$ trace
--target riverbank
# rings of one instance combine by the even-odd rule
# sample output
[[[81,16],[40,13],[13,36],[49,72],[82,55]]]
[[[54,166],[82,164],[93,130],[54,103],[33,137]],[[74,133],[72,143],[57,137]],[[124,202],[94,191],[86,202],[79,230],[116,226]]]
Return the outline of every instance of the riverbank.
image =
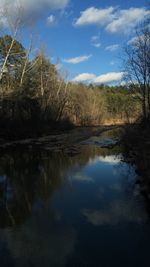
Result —
[[[65,131],[61,131],[55,132],[50,135],[45,136],[37,138],[30,138],[22,140],[19,140],[8,142],[2,139],[0,141],[0,150],[2,151],[8,149],[13,149],[21,147],[21,148],[34,149],[39,148],[50,151],[55,152],[63,152],[67,154],[74,155],[75,155],[80,152],[81,143],[91,137],[95,136],[99,136],[103,133],[109,131],[117,129],[122,129],[123,125],[112,125],[108,126],[88,127],[77,127],[71,130]]]
[[[125,161],[130,164],[135,166],[136,171],[138,175],[137,185],[138,183],[141,189],[141,192],[146,198],[149,202],[150,205],[150,128],[145,126],[143,128],[142,125],[131,125],[130,127],[128,126],[125,131],[122,141],[124,157]]]

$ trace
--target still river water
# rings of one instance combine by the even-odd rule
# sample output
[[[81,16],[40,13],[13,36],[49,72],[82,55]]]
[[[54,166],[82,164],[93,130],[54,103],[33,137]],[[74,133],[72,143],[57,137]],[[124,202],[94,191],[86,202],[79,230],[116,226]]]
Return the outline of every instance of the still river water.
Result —
[[[58,153],[52,153],[44,151],[14,151],[1,155],[0,160],[0,267],[46,267],[65,266],[70,267],[75,266],[122,267],[150,267],[150,222],[144,199],[141,195],[138,186],[135,182],[136,178],[134,168],[121,161],[122,156],[120,147],[108,148],[102,148],[95,138],[93,144],[91,141],[84,144],[82,150],[81,154],[71,157]]]

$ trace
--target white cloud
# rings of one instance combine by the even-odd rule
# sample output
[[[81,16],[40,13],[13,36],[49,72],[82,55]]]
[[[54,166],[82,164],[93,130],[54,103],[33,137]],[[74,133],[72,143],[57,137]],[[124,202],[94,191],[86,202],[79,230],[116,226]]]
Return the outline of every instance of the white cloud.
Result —
[[[66,7],[69,1],[70,0],[12,0],[0,0],[0,24],[2,23],[3,17],[4,19],[6,12],[8,17],[14,20],[19,17],[21,19],[26,21],[29,18],[35,19],[39,18],[40,15],[41,17],[42,12],[49,10],[58,10],[62,9]]]
[[[145,35],[139,35],[141,36],[136,36],[130,39],[127,43],[129,45],[135,45],[144,44],[147,39],[148,42],[147,37],[143,36]]]
[[[92,36],[91,39],[92,42],[98,41],[99,40],[99,36]]]
[[[1,15],[1,9],[0,11],[0,28],[6,27],[7,23],[7,22],[6,18]]]
[[[138,41],[138,37],[134,37],[130,39],[127,43],[128,45],[136,43]]]
[[[87,61],[93,56],[91,55],[84,55],[86,56],[81,56],[73,58],[67,59],[62,60],[67,63],[76,64]]]
[[[97,48],[100,48],[101,47],[101,43],[100,42],[98,43],[93,43],[92,45]]]
[[[96,76],[95,74],[87,73],[83,73],[76,76],[73,80],[73,82],[90,82],[98,84],[109,84],[114,82],[118,82],[122,80],[126,74],[125,72],[109,72],[111,73],[102,74],[104,75]]]
[[[101,45],[100,41],[100,37],[98,36],[92,36],[91,41],[91,45],[97,48],[99,48]]]
[[[56,19],[54,15],[50,15],[47,19],[47,24],[48,26],[52,26],[56,24]]]
[[[115,51],[119,48],[119,44],[115,44],[113,45],[108,46],[104,49],[107,51],[111,51],[111,52]]]
[[[81,12],[81,16],[75,21],[74,25],[77,26],[91,25],[93,24],[100,25],[104,25],[109,22],[110,22],[112,18],[112,14],[115,8],[111,7],[104,9],[98,9],[94,7],[91,7],[87,9],[86,10]]]
[[[68,4],[69,0],[31,0],[13,0],[1,0],[0,2],[0,6],[1,8],[5,7],[5,6],[14,8],[14,7],[18,6],[22,6],[25,10],[35,9],[39,8],[38,9],[43,7],[51,9],[61,9],[65,7]]]
[[[149,11],[144,8],[132,8],[122,10],[117,8],[111,7],[109,7],[104,9],[100,9],[93,7],[91,7],[87,9],[83,11],[82,11],[79,18],[75,20],[74,25],[75,26],[82,26],[91,25],[104,26],[106,30],[112,33],[123,32],[125,33],[131,30],[143,19],[150,14],[150,11]]]
[[[87,73],[83,73],[78,75],[73,79],[73,82],[82,82],[93,81],[93,79],[97,76],[95,74]]]
[[[131,9],[121,10],[116,13],[116,17],[115,18],[112,22],[107,25],[106,30],[112,33],[121,32],[127,32],[134,28],[143,18],[149,14],[150,14],[150,12],[144,8],[129,8]]]
[[[109,73],[108,73],[101,75],[97,77],[96,78],[94,81],[95,83],[102,84],[104,83],[105,84],[114,82],[121,81],[125,75],[127,73],[123,72],[111,72]]]

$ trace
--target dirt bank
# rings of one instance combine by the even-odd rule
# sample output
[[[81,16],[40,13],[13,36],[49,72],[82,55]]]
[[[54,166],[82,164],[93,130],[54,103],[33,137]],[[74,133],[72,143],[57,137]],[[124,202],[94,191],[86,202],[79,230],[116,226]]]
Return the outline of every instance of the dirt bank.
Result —
[[[109,126],[89,127],[78,127],[72,130],[68,131],[55,133],[51,135],[41,137],[33,139],[33,138],[30,139],[20,140],[9,142],[5,142],[5,141],[1,139],[0,142],[0,151],[2,151],[8,149],[25,148],[31,149],[36,148],[40,148],[54,152],[59,152],[61,151],[68,154],[73,155],[79,153],[82,141],[87,139],[91,137],[92,136],[99,136],[104,132],[108,131],[122,127],[123,126],[112,125],[114,126]]]

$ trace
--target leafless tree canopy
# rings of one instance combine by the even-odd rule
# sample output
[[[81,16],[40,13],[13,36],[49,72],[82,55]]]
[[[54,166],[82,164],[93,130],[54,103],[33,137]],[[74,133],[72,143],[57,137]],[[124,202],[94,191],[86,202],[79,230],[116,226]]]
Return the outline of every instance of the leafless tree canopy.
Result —
[[[136,36],[129,43],[125,51],[126,53],[126,70],[128,74],[128,79],[134,86],[135,89],[139,91],[139,96],[142,104],[143,112],[144,117],[147,118],[150,112],[150,20],[147,20],[141,24],[136,30]]]

